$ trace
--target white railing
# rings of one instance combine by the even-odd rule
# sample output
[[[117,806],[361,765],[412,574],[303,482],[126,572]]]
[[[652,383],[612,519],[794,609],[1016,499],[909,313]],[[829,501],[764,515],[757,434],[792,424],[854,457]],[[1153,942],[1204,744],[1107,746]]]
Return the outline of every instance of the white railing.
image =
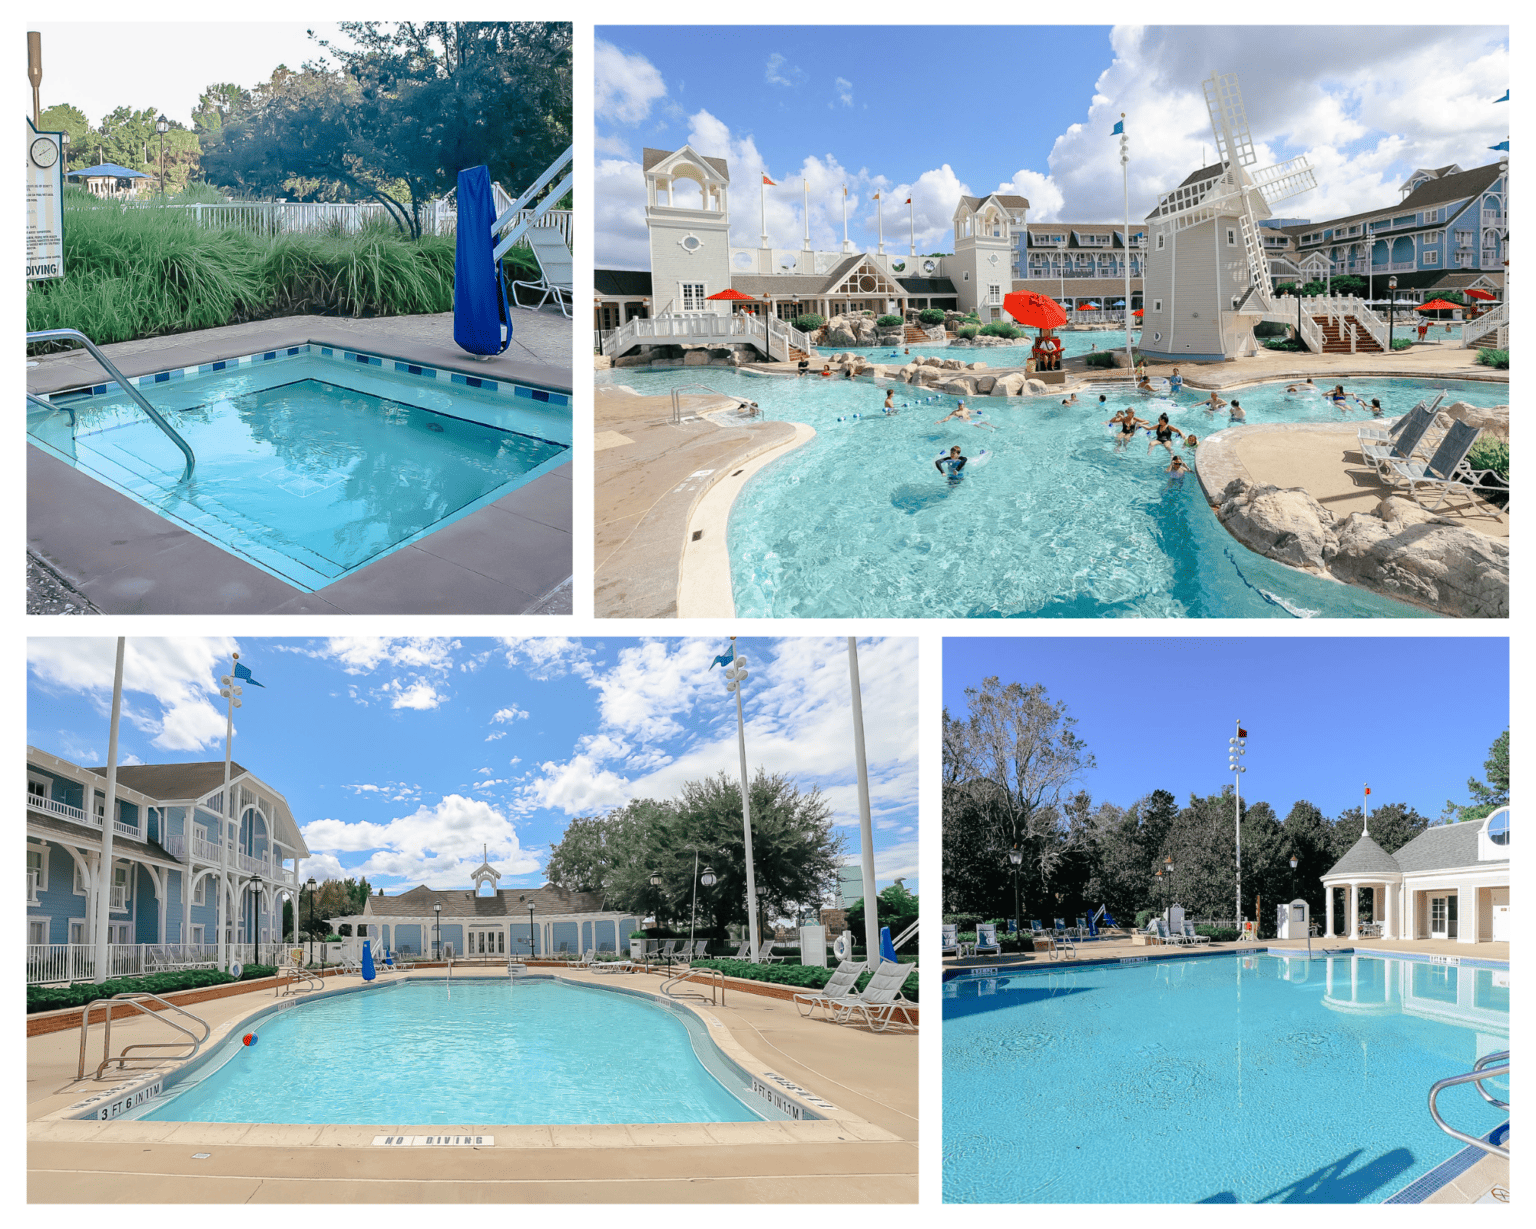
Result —
[[[271,868],[265,860],[240,852],[237,856],[237,863],[240,869],[248,874],[259,875],[266,877],[271,877]]]
[[[635,344],[679,342],[707,343],[713,341],[740,340],[762,342],[764,334],[764,317],[750,314],[696,314],[633,319],[602,338],[602,352],[609,357],[618,357]],[[809,353],[814,352],[809,336],[784,322],[769,317],[769,345],[773,357],[788,360],[788,346],[793,345]]]
[[[102,816],[90,814],[84,810],[61,802],[51,798],[45,798],[29,793],[27,805],[31,808],[86,826],[90,826],[100,829],[103,825]],[[143,840],[144,836],[138,828],[114,819],[114,831],[118,834],[137,840]]]
[[[110,910],[115,911],[122,911],[128,908],[129,895],[127,886],[113,884],[110,889]]]
[[[1373,338],[1384,352],[1388,349],[1388,323],[1381,317],[1362,299],[1356,296],[1317,296],[1306,300],[1312,314],[1326,316],[1335,327],[1339,328],[1341,335],[1347,335],[1345,327],[1347,318],[1351,317]]]
[[[40,874],[39,870],[28,868],[27,873],[27,902],[31,904],[38,903],[38,896],[40,888]]]
[[[108,948],[107,977],[136,976],[177,969],[216,966],[217,951],[213,945],[196,945],[110,944]],[[28,985],[61,984],[77,981],[93,981],[96,975],[94,944],[28,944],[26,950],[26,980]]]
[[[1412,272],[1417,269],[1417,262],[1413,260],[1384,263],[1372,263],[1370,272],[1373,277],[1391,273]]]
[[[1487,210],[1481,210],[1481,225],[1486,226],[1501,226],[1504,220],[1504,216],[1501,211]]]
[[[1507,302],[1502,302],[1476,319],[1465,323],[1462,330],[1462,346],[1469,349],[1474,341],[1487,336],[1490,332],[1495,333],[1508,322]]]

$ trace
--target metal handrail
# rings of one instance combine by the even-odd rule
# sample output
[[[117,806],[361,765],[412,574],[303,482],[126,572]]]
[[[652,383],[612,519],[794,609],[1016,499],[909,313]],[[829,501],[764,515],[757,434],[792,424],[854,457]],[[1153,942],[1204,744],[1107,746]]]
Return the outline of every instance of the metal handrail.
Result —
[[[705,995],[696,991],[684,995],[674,994],[670,988],[701,975],[710,989],[709,1003],[716,1006],[715,992],[717,985],[719,990],[719,1005],[725,1005],[726,985],[724,974],[721,970],[710,968],[695,968],[690,966],[681,972],[670,977],[660,985],[660,992],[670,998],[689,997],[697,997],[702,1001]]]
[[[129,1051],[139,1049],[161,1049],[191,1044],[190,1053],[171,1057],[186,1059],[194,1058],[212,1031],[206,1021],[154,993],[140,991],[123,993],[88,1003],[82,1014],[79,1060],[77,1080],[84,1079],[86,1057],[87,1033],[92,1009],[98,1004],[106,1004],[103,1059],[96,1069],[94,1078],[100,1079],[103,1071],[115,1061],[121,1069],[128,1061],[142,1061],[141,1057],[129,1059]],[[111,1056],[110,1036],[113,1013],[111,1004],[123,1001],[140,1012],[158,1020],[186,1036],[190,1042],[138,1043],[130,1044],[117,1056]],[[143,1005],[145,999],[154,1000],[164,1008],[192,1020],[203,1029],[202,1037],[197,1037],[188,1029]]]
[[[131,383],[122,374],[91,339],[77,329],[63,328],[26,333],[27,344],[59,340],[73,340],[81,342],[107,373],[139,406],[182,452],[187,461],[180,481],[189,482],[193,477],[196,461],[193,451],[186,441]]]
[[[1509,1075],[1509,1050],[1487,1055],[1479,1059],[1470,1072],[1440,1080],[1431,1086],[1428,1096],[1429,1111],[1437,1126],[1444,1132],[1454,1138],[1505,1160],[1509,1160],[1509,1150],[1459,1131],[1448,1125],[1438,1111],[1437,1104],[1438,1095],[1447,1088],[1472,1082],[1484,1100],[1498,1108],[1508,1110],[1508,1103],[1495,1098],[1482,1087],[1482,1080]],[[1487,1066],[1494,1063],[1502,1064],[1498,1066]]]

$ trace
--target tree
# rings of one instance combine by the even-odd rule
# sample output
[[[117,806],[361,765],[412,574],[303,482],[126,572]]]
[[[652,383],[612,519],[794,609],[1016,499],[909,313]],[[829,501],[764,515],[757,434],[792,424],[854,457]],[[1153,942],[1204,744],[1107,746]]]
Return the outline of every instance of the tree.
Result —
[[[93,165],[96,160],[96,146],[93,133],[86,115],[73,105],[62,103],[50,107],[41,112],[38,126],[40,131],[60,131],[68,134],[69,140],[66,171]]]
[[[1448,801],[1442,818],[1443,822],[1458,822],[1485,818],[1494,811],[1509,804],[1509,731],[1507,728],[1492,744],[1484,768],[1487,778],[1486,783],[1469,776],[1467,787],[1473,802],[1464,806]]]
[[[880,925],[889,927],[893,939],[919,918],[918,896],[907,890],[902,879],[898,879],[878,894],[877,918]],[[865,923],[864,903],[862,899],[847,911],[848,928],[854,935],[862,937]]]
[[[1391,803],[1379,806],[1371,812],[1369,824],[1371,838],[1388,853],[1393,853],[1425,830],[1429,821],[1405,803]],[[1343,812],[1334,820],[1331,846],[1334,862],[1340,858],[1359,840],[1364,826],[1362,810],[1358,805]]]
[[[198,102],[192,113],[193,128],[201,136],[216,137],[227,124],[248,109],[252,100],[251,92],[236,84],[227,82],[212,84],[200,94]]]

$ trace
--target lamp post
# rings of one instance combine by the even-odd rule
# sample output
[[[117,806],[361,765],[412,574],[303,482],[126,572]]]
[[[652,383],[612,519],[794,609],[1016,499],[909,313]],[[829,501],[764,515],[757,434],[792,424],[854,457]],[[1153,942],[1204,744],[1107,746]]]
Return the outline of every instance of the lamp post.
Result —
[[[754,868],[747,765],[745,746],[742,688],[749,675],[746,658],[735,653],[735,636],[731,640],[731,659],[725,671],[726,691],[735,695],[738,721],[738,741],[743,821],[746,882],[746,898],[752,961],[756,961],[759,949],[759,931],[757,915],[757,896]]]
[[[695,849],[695,876],[690,923],[690,950],[693,946],[696,922],[697,887],[700,882],[704,887],[709,888],[718,880],[712,868],[706,865],[702,873],[698,874],[698,851]]]
[[[165,192],[164,167],[164,138],[169,126],[169,121],[165,115],[161,114],[157,119],[155,124],[156,130],[159,135],[159,181],[160,195],[164,198]]]
[[[1240,777],[1247,771],[1240,763],[1245,754],[1246,734],[1239,719],[1236,723],[1236,735],[1229,740],[1229,770],[1234,774],[1234,800],[1236,909],[1235,916],[1240,932],[1242,925],[1240,828]]]
[[[1160,868],[1155,874],[1155,879],[1157,880],[1165,906],[1165,915],[1167,907],[1167,886],[1164,877],[1163,870]]]
[[[1014,883],[1014,917],[1016,933],[1022,933],[1022,923],[1019,893],[1019,877],[1023,856],[1022,852],[1016,845],[1009,851],[1008,860],[1011,865]]]
[[[305,885],[310,895],[310,922],[309,931],[311,936],[310,941],[310,960],[313,961],[313,941],[312,936],[315,924],[315,895],[317,888],[317,881],[311,876]]]
[[[1165,858],[1164,869],[1166,873],[1168,886],[1169,895],[1172,896],[1172,884],[1174,865],[1171,855]]]
[[[1388,283],[1390,301],[1389,312],[1389,342],[1388,353],[1392,352],[1393,334],[1395,322],[1395,294],[1398,283],[1396,276],[1389,276]]]
[[[535,945],[534,941],[535,937],[534,924],[535,904],[531,901],[526,905],[529,917],[529,926],[530,960],[534,954]]]
[[[438,901],[434,906],[435,921],[434,922],[434,940],[435,954],[439,959],[441,956],[440,919],[442,905]]]

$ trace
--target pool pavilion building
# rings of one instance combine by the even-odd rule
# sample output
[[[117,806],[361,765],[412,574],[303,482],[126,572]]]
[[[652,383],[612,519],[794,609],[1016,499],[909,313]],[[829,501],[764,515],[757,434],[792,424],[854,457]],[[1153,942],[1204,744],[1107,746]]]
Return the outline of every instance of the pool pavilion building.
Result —
[[[1353,940],[1369,937],[1407,941],[1437,939],[1469,944],[1510,939],[1509,807],[1504,807],[1484,819],[1431,826],[1393,854],[1387,853],[1365,830],[1352,848],[1322,878],[1326,891],[1326,935],[1335,935],[1335,895],[1344,898],[1344,937]],[[1371,892],[1373,920],[1363,934],[1359,908],[1363,892]]]
[[[578,955],[585,951],[614,952],[626,950],[629,934],[641,925],[636,915],[602,909],[602,894],[573,892],[549,884],[536,888],[498,888],[500,873],[485,860],[471,875],[473,889],[434,889],[421,885],[397,896],[370,895],[361,914],[328,918],[334,930],[348,926],[354,939],[371,938],[377,946],[408,955],[434,955],[450,949],[457,957],[486,957]]]

